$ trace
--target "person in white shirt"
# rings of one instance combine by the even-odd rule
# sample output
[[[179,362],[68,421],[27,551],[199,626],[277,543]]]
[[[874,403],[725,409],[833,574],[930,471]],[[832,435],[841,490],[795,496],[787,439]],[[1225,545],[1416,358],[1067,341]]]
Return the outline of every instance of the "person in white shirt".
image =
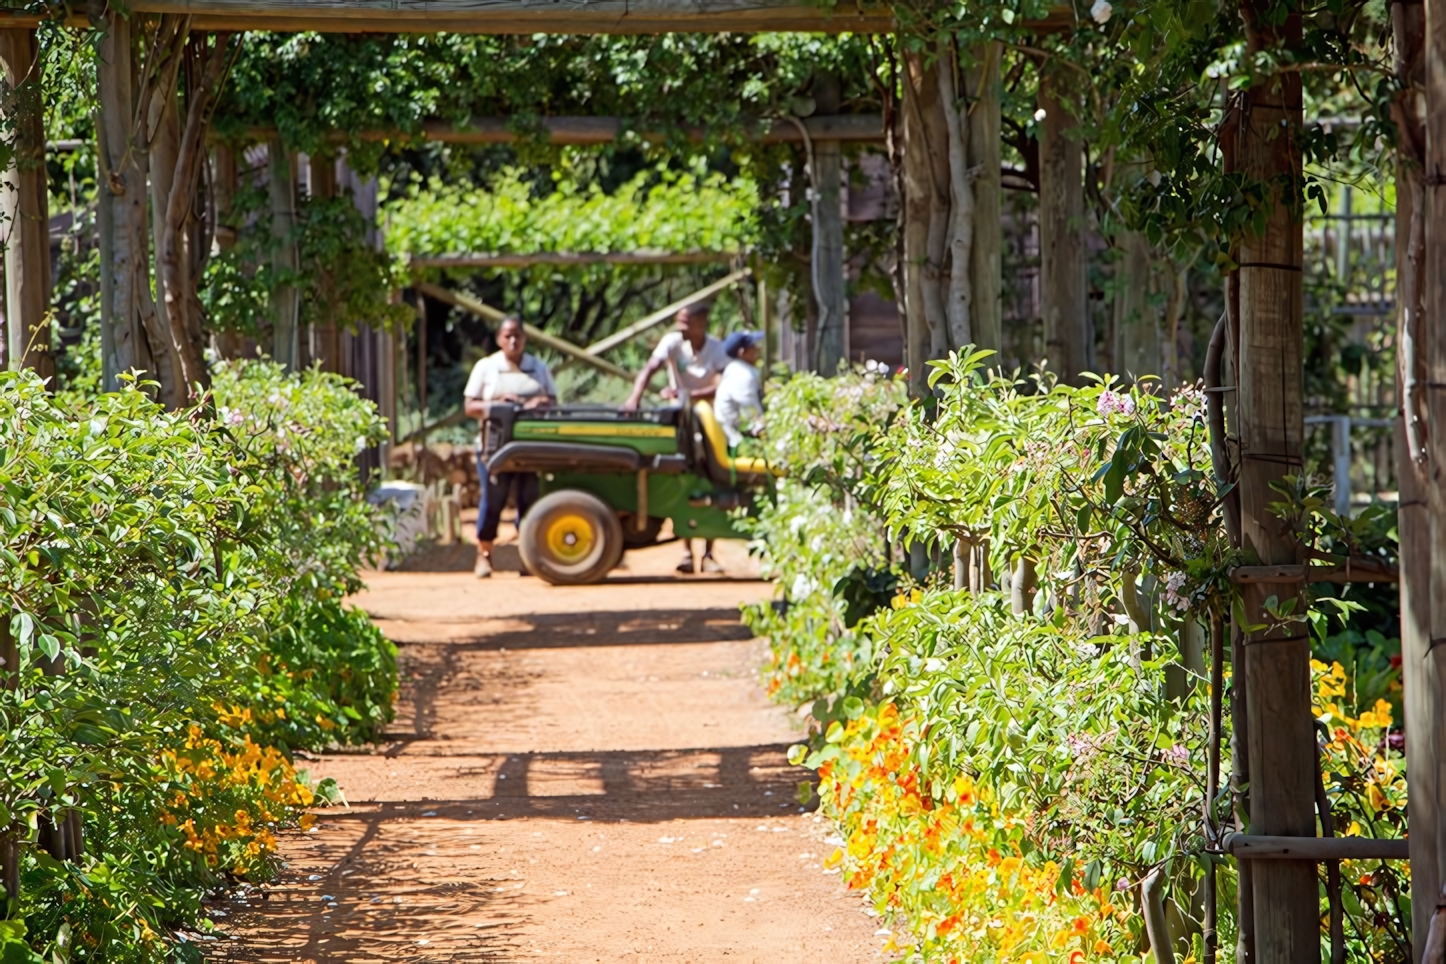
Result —
[[[478,419],[477,462],[481,494],[477,522],[477,557],[473,572],[479,579],[492,575],[490,556],[497,534],[500,517],[510,491],[515,490],[518,524],[538,497],[538,480],[535,473],[517,472],[489,476],[486,463],[498,442],[487,430],[487,420],[493,405],[509,404],[529,410],[553,404],[557,394],[552,375],[544,362],[525,352],[526,335],[521,319],[508,315],[499,325],[495,337],[500,350],[478,361],[473,368],[464,390],[464,409],[466,416]]]
[[[636,378],[631,395],[620,408],[623,412],[632,412],[638,408],[645,390],[658,371],[668,369],[670,382],[675,371],[679,384],[671,384],[662,390],[663,397],[671,399],[678,397],[681,388],[693,399],[712,398],[718,379],[729,360],[723,350],[722,342],[708,333],[710,306],[706,303],[696,303],[684,307],[675,314],[675,328],[661,339],[644,368]]]
[[[763,411],[761,396],[761,377],[756,365],[761,355],[760,343],[764,337],[763,333],[744,331],[731,334],[724,342],[725,353],[731,358],[720,379],[715,393],[714,410],[728,442],[730,455],[736,455],[745,437],[755,436],[760,427]]]
[[[720,377],[729,360],[720,341],[707,333],[710,305],[705,302],[696,302],[682,308],[675,314],[675,328],[661,339],[644,368],[636,378],[630,397],[620,406],[623,413],[636,411],[648,386],[659,370],[669,370],[670,385],[662,391],[663,397],[671,399],[679,397],[680,390],[685,390],[691,399],[704,399],[713,397]],[[713,557],[713,540],[707,540],[700,564],[705,572],[721,572],[722,568]],[[677,567],[677,572],[690,574],[695,571],[692,540],[684,538],[685,558]]]

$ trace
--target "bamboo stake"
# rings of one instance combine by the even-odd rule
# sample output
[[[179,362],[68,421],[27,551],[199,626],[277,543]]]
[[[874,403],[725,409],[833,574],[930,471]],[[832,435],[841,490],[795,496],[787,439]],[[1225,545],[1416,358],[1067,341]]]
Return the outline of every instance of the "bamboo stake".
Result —
[[[1210,711],[1207,753],[1206,793],[1204,804],[1204,835],[1208,845],[1213,845],[1218,838],[1219,829],[1215,820],[1215,804],[1219,791],[1221,752],[1220,742],[1223,726],[1223,689],[1224,629],[1222,617],[1213,611],[1210,616]],[[1204,917],[1202,930],[1203,964],[1215,964],[1218,946],[1218,901],[1216,864],[1212,859],[1207,867],[1204,883]]]

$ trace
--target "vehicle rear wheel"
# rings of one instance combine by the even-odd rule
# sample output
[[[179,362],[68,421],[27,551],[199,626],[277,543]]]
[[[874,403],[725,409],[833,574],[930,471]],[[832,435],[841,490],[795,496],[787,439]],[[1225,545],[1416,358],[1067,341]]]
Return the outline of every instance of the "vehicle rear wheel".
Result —
[[[580,585],[599,581],[621,561],[624,545],[623,531],[617,515],[601,500],[590,493],[574,490],[552,492],[538,501],[522,520],[519,536],[519,547],[523,562],[533,574],[554,585]]]

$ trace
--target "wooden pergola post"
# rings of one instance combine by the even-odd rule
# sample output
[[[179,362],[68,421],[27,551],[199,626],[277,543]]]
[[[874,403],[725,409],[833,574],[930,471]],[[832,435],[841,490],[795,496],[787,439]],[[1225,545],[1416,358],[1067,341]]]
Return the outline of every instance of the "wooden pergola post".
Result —
[[[1083,146],[1079,140],[1066,135],[1076,124],[1066,107],[1065,81],[1046,65],[1041,72],[1038,103],[1044,113],[1039,140],[1040,173],[1039,200],[1040,271],[1041,308],[1048,365],[1063,384],[1081,385],[1080,373],[1092,368],[1086,252],[1083,224],[1085,215]]]
[[[268,147],[268,189],[271,218],[271,233],[273,241],[272,268],[279,273],[298,270],[297,250],[292,235],[295,223],[295,197],[294,156],[278,136],[270,141]],[[272,294],[272,358],[290,371],[300,363],[299,291],[290,284],[277,288]]]
[[[1426,0],[1424,58],[1423,233],[1421,343],[1425,372],[1426,447],[1423,470],[1415,477],[1421,484],[1429,518],[1422,548],[1416,539],[1408,539],[1401,519],[1403,668],[1419,672],[1404,679],[1408,717],[1407,749],[1411,756],[1410,804],[1413,883],[1413,933],[1423,933],[1440,895],[1440,885],[1446,877],[1446,828],[1442,827],[1441,803],[1446,799],[1446,737],[1441,730],[1446,721],[1442,687],[1446,679],[1446,535],[1446,0]],[[1418,821],[1424,819],[1432,825],[1420,829],[1421,844],[1417,845]],[[1432,808],[1417,812],[1418,796]],[[1406,490],[1403,484],[1401,504],[1405,507]],[[1417,558],[1407,559],[1408,545]],[[1418,732],[1425,746],[1417,748]]]
[[[10,369],[31,368],[47,379],[55,375],[55,364],[51,353],[48,312],[51,288],[48,199],[45,157],[44,106],[41,91],[39,51],[35,29],[0,29],[0,70],[11,92],[14,129],[14,158],[4,177],[3,202],[4,223],[0,227],[5,235],[5,334],[4,357]]]
[[[824,137],[813,142],[810,176],[812,188],[815,194],[812,255],[817,261],[812,267],[814,294],[818,315],[816,343],[813,347],[816,371],[826,376],[834,375],[848,356],[847,310],[842,182],[843,170],[841,141]],[[831,115],[838,111],[840,94],[838,78],[825,73],[815,80],[815,103],[819,111]]]
[[[1249,180],[1270,185],[1274,201],[1263,234],[1242,238],[1238,251],[1239,319],[1238,431],[1241,461],[1239,476],[1242,548],[1264,565],[1299,564],[1303,547],[1270,506],[1282,498],[1271,485],[1303,471],[1303,225],[1289,203],[1302,178],[1302,90],[1299,72],[1281,72],[1249,89],[1230,123],[1237,124],[1235,165]],[[1300,583],[1258,583],[1243,585],[1243,609],[1250,625],[1264,627],[1244,633],[1250,829],[1252,834],[1311,837],[1316,835],[1315,785],[1318,771],[1311,698],[1309,631]],[[1257,960],[1262,964],[1320,964],[1319,894],[1315,867],[1307,861],[1269,860],[1255,862],[1252,877]],[[1266,0],[1245,0],[1242,7],[1250,50],[1293,49],[1301,43],[1302,19],[1294,10],[1279,27],[1271,25]]]

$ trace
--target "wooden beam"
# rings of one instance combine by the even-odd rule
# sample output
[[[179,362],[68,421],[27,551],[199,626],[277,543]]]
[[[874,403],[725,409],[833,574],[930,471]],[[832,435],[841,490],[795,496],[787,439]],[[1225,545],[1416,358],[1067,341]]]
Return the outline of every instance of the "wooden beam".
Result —
[[[440,268],[496,268],[519,269],[537,266],[644,265],[700,264],[730,261],[739,257],[739,252],[660,252],[636,251],[632,252],[545,252],[509,254],[461,254],[411,257],[409,264],[413,269]]]
[[[1230,571],[1231,581],[1237,584],[1366,583],[1395,583],[1400,579],[1398,570],[1384,566],[1373,561],[1369,563],[1344,565],[1306,566],[1291,564],[1268,566],[1239,566]]]
[[[530,340],[594,367],[606,373],[630,382],[633,376],[616,364],[590,354],[587,350],[543,331],[530,324],[524,323],[523,328]],[[414,287],[420,293],[460,308],[495,324],[505,318],[507,314],[474,298],[425,282],[415,282]]]
[[[882,6],[828,8],[790,0],[556,0],[548,4],[523,0],[331,0],[134,0],[129,9],[141,13],[191,14],[193,29],[346,32],[413,32],[623,34],[682,32],[755,32],[776,31],[882,33],[894,29],[892,10]]]
[[[424,122],[417,134],[397,129],[372,129],[359,132],[356,137],[363,141],[384,142],[422,140],[432,142],[459,144],[515,143],[519,138],[512,119],[504,117],[473,117],[470,122],[460,125],[434,120]],[[616,140],[628,130],[623,119],[618,117],[562,115],[537,119],[537,127],[540,139],[553,144],[583,146],[607,144]],[[882,143],[884,139],[883,118],[877,114],[830,114],[806,118],[803,122],[810,138],[853,143]],[[803,135],[794,123],[783,121],[761,121],[748,133],[751,139],[763,144],[802,143]],[[249,142],[263,142],[275,136],[274,128],[259,126],[247,129],[244,136]],[[667,138],[663,131],[637,131],[644,140],[657,143]],[[703,127],[689,128],[688,135],[694,141],[702,141],[708,133]],[[337,143],[346,140],[347,134],[335,132],[328,138]]]
[[[1381,859],[1408,860],[1408,841],[1404,839],[1380,839],[1349,836],[1343,837],[1293,837],[1232,833],[1226,835],[1222,843],[1222,850],[1240,859],[1287,859],[1317,861],[1349,859]]]
[[[622,344],[655,326],[670,319],[684,307],[707,298],[747,277],[751,273],[749,269],[741,269],[695,292],[656,311],[587,347],[586,351],[590,355],[596,356]]]
[[[507,34],[552,33],[598,33],[631,34],[683,32],[822,32],[889,33],[895,28],[890,6],[878,5],[841,11],[818,6],[737,1],[725,4],[710,2],[703,12],[686,0],[656,0],[629,10],[625,0],[610,0],[604,12],[602,3],[530,4],[523,0],[403,0],[388,7],[366,0],[334,0],[328,4],[299,0],[288,3],[256,2],[249,0],[140,0],[128,8],[144,12],[191,12],[196,31],[239,30],[400,33],[439,32]],[[1037,34],[1070,33],[1079,20],[1071,5],[1053,7],[1042,19],[1023,22],[1024,28]],[[0,28],[34,28],[57,18],[26,11],[0,10]],[[89,23],[83,14],[61,18],[67,26],[84,27]]]

